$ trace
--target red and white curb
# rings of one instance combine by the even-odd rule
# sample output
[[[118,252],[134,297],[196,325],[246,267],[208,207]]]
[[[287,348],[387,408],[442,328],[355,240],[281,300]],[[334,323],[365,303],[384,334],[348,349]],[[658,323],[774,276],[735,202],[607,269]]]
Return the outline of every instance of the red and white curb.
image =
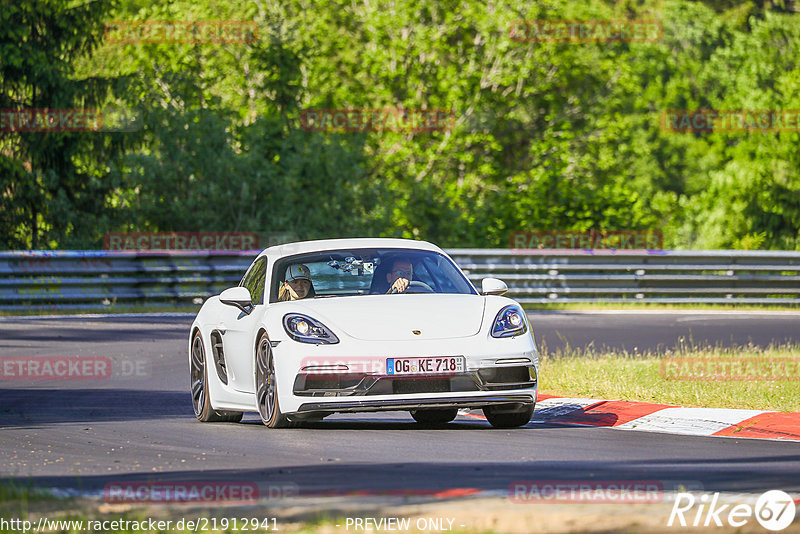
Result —
[[[758,410],[702,408],[691,408],[640,402],[558,397],[540,394],[532,420],[533,424],[550,423],[606,427],[620,429],[702,436],[716,436],[778,440],[800,441],[800,414]]]

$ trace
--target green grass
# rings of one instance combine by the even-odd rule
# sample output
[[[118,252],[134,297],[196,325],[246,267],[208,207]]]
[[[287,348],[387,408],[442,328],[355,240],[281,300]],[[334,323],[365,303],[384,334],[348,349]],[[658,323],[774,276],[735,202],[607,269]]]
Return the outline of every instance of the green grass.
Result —
[[[636,352],[587,349],[579,350],[568,348],[551,353],[543,351],[540,373],[540,389],[542,393],[568,397],[585,397],[704,407],[761,409],[788,412],[800,412],[800,345],[783,344],[762,348],[753,346],[725,347],[698,347],[685,344],[674,349],[657,352]],[[718,363],[739,362],[744,370],[751,369],[746,380],[733,380],[729,378],[743,375],[735,373],[704,375],[694,372],[678,376],[671,369],[690,369],[684,366],[690,361],[700,369],[710,369],[710,359]],[[773,379],[764,379],[751,372],[775,364],[777,360],[793,359],[783,371],[769,375]],[[672,367],[661,367],[665,358],[675,363]]]
[[[57,498],[46,490],[36,488],[29,484],[25,484],[9,480],[0,480],[0,502],[17,501],[21,501],[25,502],[32,501],[38,501],[53,500]]]

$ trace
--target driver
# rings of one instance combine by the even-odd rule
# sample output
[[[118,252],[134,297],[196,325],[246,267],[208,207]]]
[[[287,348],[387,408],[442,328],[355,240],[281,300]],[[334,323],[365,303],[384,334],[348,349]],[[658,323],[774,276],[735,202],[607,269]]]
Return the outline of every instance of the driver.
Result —
[[[281,301],[291,301],[305,298],[309,293],[312,287],[312,282],[310,276],[310,272],[307,266],[303,264],[290,265],[287,269],[284,283],[280,286],[278,300]]]
[[[396,259],[393,263],[390,271],[387,275],[387,282],[391,285],[387,293],[402,293],[406,291],[413,277],[413,268],[411,262],[406,259]]]

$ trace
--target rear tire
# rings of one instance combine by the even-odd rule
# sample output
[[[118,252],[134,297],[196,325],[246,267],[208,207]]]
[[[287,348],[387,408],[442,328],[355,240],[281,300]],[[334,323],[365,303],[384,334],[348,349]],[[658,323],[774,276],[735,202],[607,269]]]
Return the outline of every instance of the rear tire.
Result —
[[[514,428],[526,425],[530,420],[533,415],[535,404],[526,404],[519,410],[509,411],[509,408],[505,406],[488,406],[483,409],[484,414],[489,423],[496,428]]]
[[[458,413],[458,409],[423,409],[421,410],[415,410],[410,412],[411,416],[419,423],[425,425],[443,425],[450,422],[455,419]]]
[[[279,405],[276,375],[271,344],[265,332],[259,340],[256,358],[256,375],[257,401],[259,414],[263,423],[270,428],[283,428],[294,426],[287,417],[281,413]]]
[[[217,411],[212,409],[210,397],[208,390],[208,379],[204,344],[199,330],[192,341],[190,364],[190,380],[193,408],[196,418],[202,422],[240,422],[243,416],[242,412]]]

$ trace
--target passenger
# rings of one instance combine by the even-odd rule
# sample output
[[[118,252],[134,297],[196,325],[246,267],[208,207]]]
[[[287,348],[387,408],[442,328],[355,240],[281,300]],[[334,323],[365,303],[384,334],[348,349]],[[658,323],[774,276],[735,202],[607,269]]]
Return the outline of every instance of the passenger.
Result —
[[[278,300],[281,301],[290,301],[302,299],[313,293],[313,287],[308,266],[301,264],[288,266],[284,283],[280,286]]]

